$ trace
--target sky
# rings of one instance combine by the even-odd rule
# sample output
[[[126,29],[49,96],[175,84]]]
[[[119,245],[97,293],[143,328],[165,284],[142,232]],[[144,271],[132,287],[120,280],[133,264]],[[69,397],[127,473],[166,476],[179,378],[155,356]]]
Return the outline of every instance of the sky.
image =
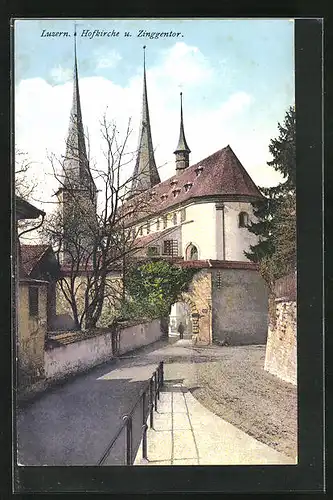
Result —
[[[104,159],[102,153],[104,146],[100,131],[100,122],[104,113],[110,121],[114,121],[122,135],[130,117],[132,131],[128,146],[133,150],[137,148],[142,101],[143,73],[143,45],[146,45],[147,86],[153,144],[161,181],[175,174],[174,152],[179,138],[180,103],[179,93],[183,91],[183,104],[185,135],[191,151],[190,164],[197,162],[229,144],[256,184],[260,186],[274,186],[283,179],[267,163],[271,158],[268,147],[271,139],[278,136],[278,122],[282,123],[288,108],[294,104],[294,21],[286,19],[214,19],[132,20],[44,19],[40,20],[16,20],[14,25],[15,125],[15,149],[24,152],[31,163],[30,174],[38,186],[34,196],[34,205],[49,212],[58,183],[54,180],[49,158],[50,153],[60,157],[65,154],[65,143],[69,122],[72,95],[74,24],[77,30],[77,47],[81,102],[84,126],[89,136],[91,161],[102,166]],[[176,36],[157,38],[148,34],[157,32],[180,33]],[[118,36],[98,36],[95,30],[118,33]],[[67,32],[69,36],[44,36],[49,32]],[[128,176],[132,174],[134,164],[128,164]]]

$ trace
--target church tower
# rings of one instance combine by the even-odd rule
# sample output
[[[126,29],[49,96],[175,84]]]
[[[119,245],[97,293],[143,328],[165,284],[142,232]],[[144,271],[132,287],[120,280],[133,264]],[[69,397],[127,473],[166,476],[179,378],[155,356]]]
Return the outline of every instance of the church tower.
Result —
[[[161,182],[155,161],[151,130],[149,114],[146,77],[145,54],[145,45],[144,48],[144,67],[143,90],[143,99],[141,123],[140,127],[138,149],[135,167],[134,170],[131,191],[132,196],[140,192],[148,189]]]
[[[174,152],[176,159],[176,171],[177,175],[181,174],[189,165],[189,155],[191,151],[188,146],[186,140],[184,131],[183,118],[182,95],[182,91],[180,94],[181,113],[180,122],[180,133],[177,148]]]
[[[77,246],[78,239],[83,247],[88,247],[92,240],[92,233],[96,218],[97,190],[90,170],[86,147],[82,116],[80,99],[76,43],[76,30],[74,36],[74,61],[73,84],[73,94],[67,138],[66,143],[66,153],[63,162],[62,184],[57,194],[61,209],[63,228],[63,241],[64,259],[66,256],[66,249],[69,250],[74,240]]]

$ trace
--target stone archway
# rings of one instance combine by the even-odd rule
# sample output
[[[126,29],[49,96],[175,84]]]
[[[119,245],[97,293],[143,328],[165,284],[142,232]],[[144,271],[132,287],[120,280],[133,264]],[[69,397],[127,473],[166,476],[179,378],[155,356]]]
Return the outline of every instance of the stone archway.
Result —
[[[187,292],[185,292],[181,295],[180,300],[186,303],[190,307],[192,318],[192,338],[193,342],[199,345],[209,345],[212,341],[212,309],[211,305],[212,301],[212,284],[211,273],[207,270],[204,269],[199,271],[194,276]]]

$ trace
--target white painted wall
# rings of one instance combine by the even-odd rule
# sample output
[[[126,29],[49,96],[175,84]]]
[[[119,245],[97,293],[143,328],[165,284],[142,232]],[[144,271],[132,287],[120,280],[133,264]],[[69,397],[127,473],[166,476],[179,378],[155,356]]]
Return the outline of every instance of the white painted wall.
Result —
[[[231,261],[248,261],[243,252],[249,250],[250,245],[255,245],[257,242],[257,236],[249,232],[247,228],[240,228],[238,224],[238,214],[243,211],[248,213],[250,220],[255,221],[253,214],[252,204],[244,202],[226,202],[224,211],[225,227],[225,253],[226,251],[225,259]]]
[[[247,228],[239,227],[238,214],[243,211],[248,213],[250,220],[255,221],[251,204],[246,202],[224,202],[224,225],[225,247],[225,255],[223,255],[223,214],[222,210],[217,210],[215,202],[210,202],[200,203],[196,202],[186,207],[186,219],[181,225],[180,216],[180,210],[177,210],[177,225],[173,226],[173,212],[169,212],[167,216],[168,223],[167,228],[175,227],[175,230],[166,236],[165,239],[177,239],[179,244],[179,254],[185,258],[186,247],[191,243],[195,245],[198,249],[199,255],[199,260],[212,259],[235,261],[248,261],[243,252],[248,251],[250,246],[257,244],[257,236],[249,232]],[[156,232],[156,219],[151,219],[150,232],[152,233]],[[162,215],[160,218],[160,232],[164,230]],[[161,244],[162,240],[150,244]],[[146,229],[144,229],[144,235],[146,235]],[[145,250],[141,253],[145,254]]]
[[[186,220],[187,224],[182,224],[182,255],[185,256],[186,247],[191,243],[197,246],[199,254],[198,256],[199,260],[210,259],[216,259],[216,235],[215,212],[215,203],[196,203],[198,204],[189,205],[186,209]]]
[[[142,346],[147,345],[156,341],[160,339],[163,334],[162,334],[160,326],[160,320],[156,319],[148,323],[141,324],[129,327],[121,330],[120,334],[120,338],[119,353],[123,354],[131,351]]]
[[[46,378],[56,379],[64,376],[83,371],[88,368],[109,360],[113,357],[112,350],[112,333],[105,333],[105,334],[94,337],[62,346],[57,347],[46,350],[44,356],[45,374]]]
[[[44,359],[45,375],[47,379],[58,379],[73,374],[81,372],[87,369],[112,359],[113,355],[112,350],[112,336],[111,331],[88,339],[57,347],[47,349],[44,354]],[[160,339],[163,334],[160,327],[160,320],[153,320],[152,322],[128,327],[120,330],[119,354],[123,354],[145,345],[150,344]]]

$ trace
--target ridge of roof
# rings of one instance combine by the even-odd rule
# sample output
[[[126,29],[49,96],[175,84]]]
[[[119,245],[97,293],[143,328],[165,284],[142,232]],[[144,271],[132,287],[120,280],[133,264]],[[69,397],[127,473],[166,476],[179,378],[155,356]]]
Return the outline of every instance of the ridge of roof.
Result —
[[[173,175],[173,176],[125,202],[124,208],[129,207],[137,202],[140,203],[146,203],[150,210],[150,215],[153,213],[160,213],[175,206],[193,199],[210,196],[233,197],[244,197],[250,200],[262,199],[263,196],[254,182],[233,151],[229,144],[227,146],[219,150],[200,161],[186,168],[183,172]],[[148,217],[148,213],[141,213],[139,208],[131,218],[132,223],[134,218],[140,220]]]

